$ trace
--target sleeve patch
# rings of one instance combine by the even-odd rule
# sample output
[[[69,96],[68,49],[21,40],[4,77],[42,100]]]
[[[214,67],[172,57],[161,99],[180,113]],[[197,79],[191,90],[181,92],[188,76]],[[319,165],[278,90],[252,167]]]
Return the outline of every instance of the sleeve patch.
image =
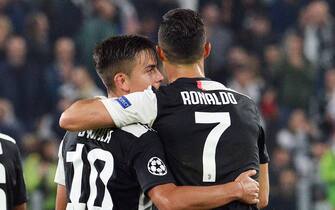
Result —
[[[129,100],[124,96],[122,96],[117,99],[116,100],[121,106],[121,108],[122,106],[124,110],[125,109],[130,106],[131,106],[131,104]]]
[[[157,157],[152,157],[148,162],[147,168],[148,166],[148,171],[152,174],[158,176],[163,176],[167,174],[167,168],[162,160]]]

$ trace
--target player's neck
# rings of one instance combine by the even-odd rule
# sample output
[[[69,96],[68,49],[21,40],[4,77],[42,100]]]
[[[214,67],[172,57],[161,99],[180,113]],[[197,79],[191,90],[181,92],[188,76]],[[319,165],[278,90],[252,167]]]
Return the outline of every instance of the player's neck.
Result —
[[[114,91],[109,91],[108,94],[108,98],[117,98],[127,94],[129,94],[121,90],[112,90]]]
[[[194,78],[205,77],[204,70],[204,66],[203,61],[199,61],[199,62],[191,64],[186,65],[174,64],[168,62],[164,62],[163,65],[164,68],[166,72],[169,83],[171,83],[178,79],[179,78]]]

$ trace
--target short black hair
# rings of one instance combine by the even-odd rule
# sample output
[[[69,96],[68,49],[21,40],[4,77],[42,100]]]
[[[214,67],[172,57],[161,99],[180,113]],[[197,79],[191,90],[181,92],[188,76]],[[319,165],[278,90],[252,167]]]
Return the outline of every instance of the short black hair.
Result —
[[[203,49],[206,42],[206,35],[203,21],[200,16],[200,14],[194,11],[187,9],[182,9],[178,8],[168,11],[164,16],[159,28],[158,37],[160,47],[162,48],[166,55],[168,60],[173,63],[182,64],[190,64],[195,62],[200,59],[203,54]]]
[[[102,80],[108,90],[113,90],[115,87],[114,80],[114,76],[118,73],[122,72],[128,75],[130,75],[133,69],[135,63],[135,59],[138,54],[144,51],[150,56],[151,56],[157,61],[158,59],[154,43],[145,37],[137,35],[122,35],[120,36],[114,36],[107,39],[102,42],[95,47],[93,54],[93,58],[95,67],[98,74]]]

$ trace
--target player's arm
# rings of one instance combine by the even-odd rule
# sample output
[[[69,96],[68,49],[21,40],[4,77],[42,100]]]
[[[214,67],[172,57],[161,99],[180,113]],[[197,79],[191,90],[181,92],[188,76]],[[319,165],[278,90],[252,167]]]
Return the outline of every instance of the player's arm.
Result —
[[[67,194],[66,187],[64,185],[58,184],[57,189],[55,210],[66,210],[67,202]]]
[[[97,98],[93,99],[85,99],[77,101],[74,103],[67,109],[63,112],[61,116],[59,121],[60,127],[69,131],[77,131],[91,129],[95,129],[105,127],[113,127],[114,123],[103,103]]]
[[[59,123],[61,128],[71,131],[77,131],[107,127],[120,127],[139,122],[146,124],[152,124],[157,114],[157,100],[155,95],[150,86],[148,89],[142,92],[137,92],[126,95],[116,99],[109,98],[107,99],[90,99],[80,100],[71,105],[71,106],[62,113]]]
[[[205,187],[185,186],[177,186],[171,183],[156,186],[149,190],[148,194],[150,198],[159,209],[164,210],[174,210],[197,209],[210,209],[225,205],[233,201],[238,200],[250,204],[254,204],[258,203],[258,183],[249,177],[256,174],[256,170],[251,170],[241,174],[236,180],[236,181],[225,184]]]
[[[13,210],[26,210],[27,208],[27,207],[26,203],[22,203],[22,204],[15,206]]]
[[[62,141],[60,144],[58,154],[58,162],[56,171],[55,176],[55,183],[57,183],[57,187],[56,202],[55,206],[56,206],[55,210],[65,210],[67,205],[67,193],[66,188],[65,175],[64,160],[62,152],[63,150],[63,146],[64,140],[62,140]],[[66,133],[65,136],[67,135]]]
[[[173,184],[175,181],[165,158],[164,150],[159,138],[155,132],[147,132],[138,139],[136,145],[132,147],[129,153],[131,158],[130,162],[135,170],[139,182],[143,190],[152,200],[159,209],[209,209],[221,206],[235,200],[240,200],[245,202],[254,204],[258,202],[258,198],[259,186],[257,182],[249,177],[256,174],[256,171],[250,171],[243,173],[233,182],[223,185],[203,187],[193,186],[177,186]]]
[[[27,197],[25,181],[23,175],[22,165],[21,160],[21,155],[19,150],[17,146],[16,147],[16,152],[15,150],[16,155],[15,166],[16,174],[16,178],[15,185],[13,190],[14,198],[14,210],[26,210],[27,208],[26,201],[27,203]]]
[[[269,193],[270,188],[269,185],[269,176],[268,167],[268,163],[264,163],[266,164],[260,164],[259,179],[259,184],[260,188],[259,193],[259,199],[258,208],[264,208],[268,205]]]
[[[268,204],[270,187],[269,186],[269,179],[268,164],[270,160],[265,142],[265,134],[264,130],[260,125],[260,132],[258,141],[259,155],[260,166],[259,171],[259,182],[260,186],[259,199],[258,208],[265,208]]]

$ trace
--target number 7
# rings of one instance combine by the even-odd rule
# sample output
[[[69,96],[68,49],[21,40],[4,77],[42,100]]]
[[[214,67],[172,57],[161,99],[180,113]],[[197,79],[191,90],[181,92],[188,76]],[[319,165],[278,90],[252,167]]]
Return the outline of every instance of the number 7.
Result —
[[[209,124],[220,123],[214,127],[210,132],[206,139],[204,146],[203,155],[203,182],[216,182],[216,164],[215,157],[217,145],[219,141],[221,136],[227,128],[229,128],[231,124],[230,114],[227,112],[195,112],[195,122],[198,124]]]

